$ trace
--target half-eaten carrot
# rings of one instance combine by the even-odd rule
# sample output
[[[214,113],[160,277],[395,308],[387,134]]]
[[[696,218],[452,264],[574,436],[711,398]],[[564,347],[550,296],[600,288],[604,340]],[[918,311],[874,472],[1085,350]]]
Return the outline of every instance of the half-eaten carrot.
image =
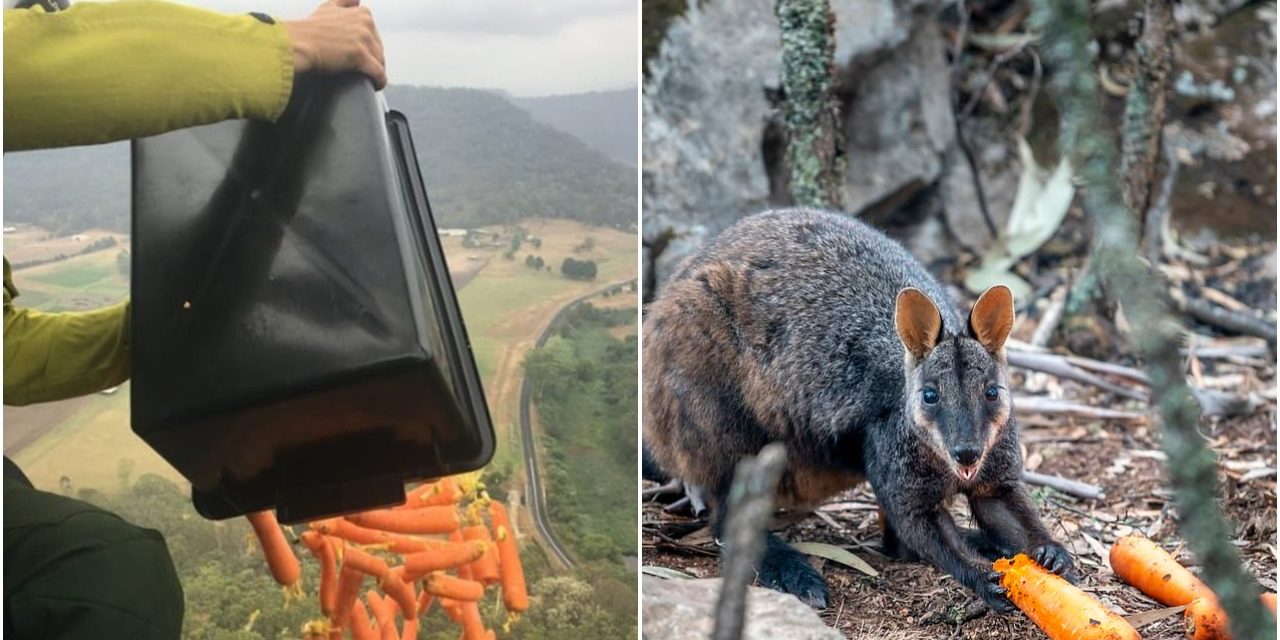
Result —
[[[1125,582],[1137,588],[1151,598],[1167,606],[1184,606],[1199,598],[1214,596],[1208,587],[1155,542],[1139,536],[1125,536],[1116,541],[1109,554],[1111,566],[1116,575]]]
[[[406,619],[417,617],[417,597],[411,582],[405,578],[405,571],[403,566],[398,566],[391,570],[386,578],[382,581],[381,585],[385,594],[394,600]]]
[[[1025,554],[1018,554],[1012,559],[996,560],[993,569],[1001,574],[1001,585],[1006,589],[1009,599],[1053,640],[1140,640],[1136,630],[1122,618],[1107,609],[1095,598],[1041,567]]]

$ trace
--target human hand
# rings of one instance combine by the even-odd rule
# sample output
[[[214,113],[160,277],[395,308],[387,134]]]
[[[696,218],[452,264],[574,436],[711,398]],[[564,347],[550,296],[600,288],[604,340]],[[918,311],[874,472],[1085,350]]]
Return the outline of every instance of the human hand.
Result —
[[[333,73],[357,71],[371,77],[379,90],[387,84],[383,46],[369,9],[359,5],[359,0],[329,0],[323,4],[308,18],[283,22],[292,49],[295,73],[310,72]]]

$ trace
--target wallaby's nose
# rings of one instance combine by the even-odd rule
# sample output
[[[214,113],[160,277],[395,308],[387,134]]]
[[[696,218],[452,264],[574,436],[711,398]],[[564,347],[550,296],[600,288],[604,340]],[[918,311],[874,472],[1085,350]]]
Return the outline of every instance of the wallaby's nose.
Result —
[[[963,466],[968,466],[977,462],[981,453],[980,449],[972,446],[963,445],[952,448],[951,453],[958,463]]]

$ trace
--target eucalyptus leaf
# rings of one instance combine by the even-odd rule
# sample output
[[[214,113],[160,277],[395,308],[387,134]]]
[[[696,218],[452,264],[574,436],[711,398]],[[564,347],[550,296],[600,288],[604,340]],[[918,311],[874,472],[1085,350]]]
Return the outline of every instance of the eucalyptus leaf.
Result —
[[[791,545],[799,552],[824,558],[844,565],[870,576],[875,577],[879,575],[878,571],[863,560],[852,553],[840,547],[826,543],[798,542]]]

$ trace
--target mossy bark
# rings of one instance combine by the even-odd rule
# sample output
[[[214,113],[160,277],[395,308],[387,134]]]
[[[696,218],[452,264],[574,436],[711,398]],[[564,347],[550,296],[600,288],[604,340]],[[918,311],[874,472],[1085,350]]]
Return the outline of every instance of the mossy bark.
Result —
[[[786,162],[792,199],[796,205],[841,210],[844,200],[842,179],[844,172],[843,137],[836,104],[832,92],[834,41],[834,17],[826,0],[777,0],[775,9],[781,28],[782,54],[782,83],[785,96],[787,140]]]
[[[1073,163],[1084,183],[1083,204],[1093,227],[1092,263],[1111,301],[1122,299],[1131,326],[1143,328],[1130,334],[1151,378],[1153,408],[1158,412],[1162,428],[1162,445],[1166,453],[1179,516],[1179,528],[1202,568],[1202,577],[1219,597],[1230,618],[1233,637],[1264,640],[1276,638],[1275,619],[1259,605],[1258,583],[1244,570],[1239,553],[1230,542],[1234,536],[1220,509],[1216,458],[1199,435],[1200,409],[1190,393],[1182,367],[1180,330],[1160,295],[1162,284],[1149,267],[1138,259],[1136,221],[1121,196],[1116,148],[1101,113],[1093,63],[1093,36],[1088,25],[1087,0],[1036,0],[1032,17],[1034,29],[1046,36],[1042,51],[1063,116],[1060,148],[1072,150]]]

